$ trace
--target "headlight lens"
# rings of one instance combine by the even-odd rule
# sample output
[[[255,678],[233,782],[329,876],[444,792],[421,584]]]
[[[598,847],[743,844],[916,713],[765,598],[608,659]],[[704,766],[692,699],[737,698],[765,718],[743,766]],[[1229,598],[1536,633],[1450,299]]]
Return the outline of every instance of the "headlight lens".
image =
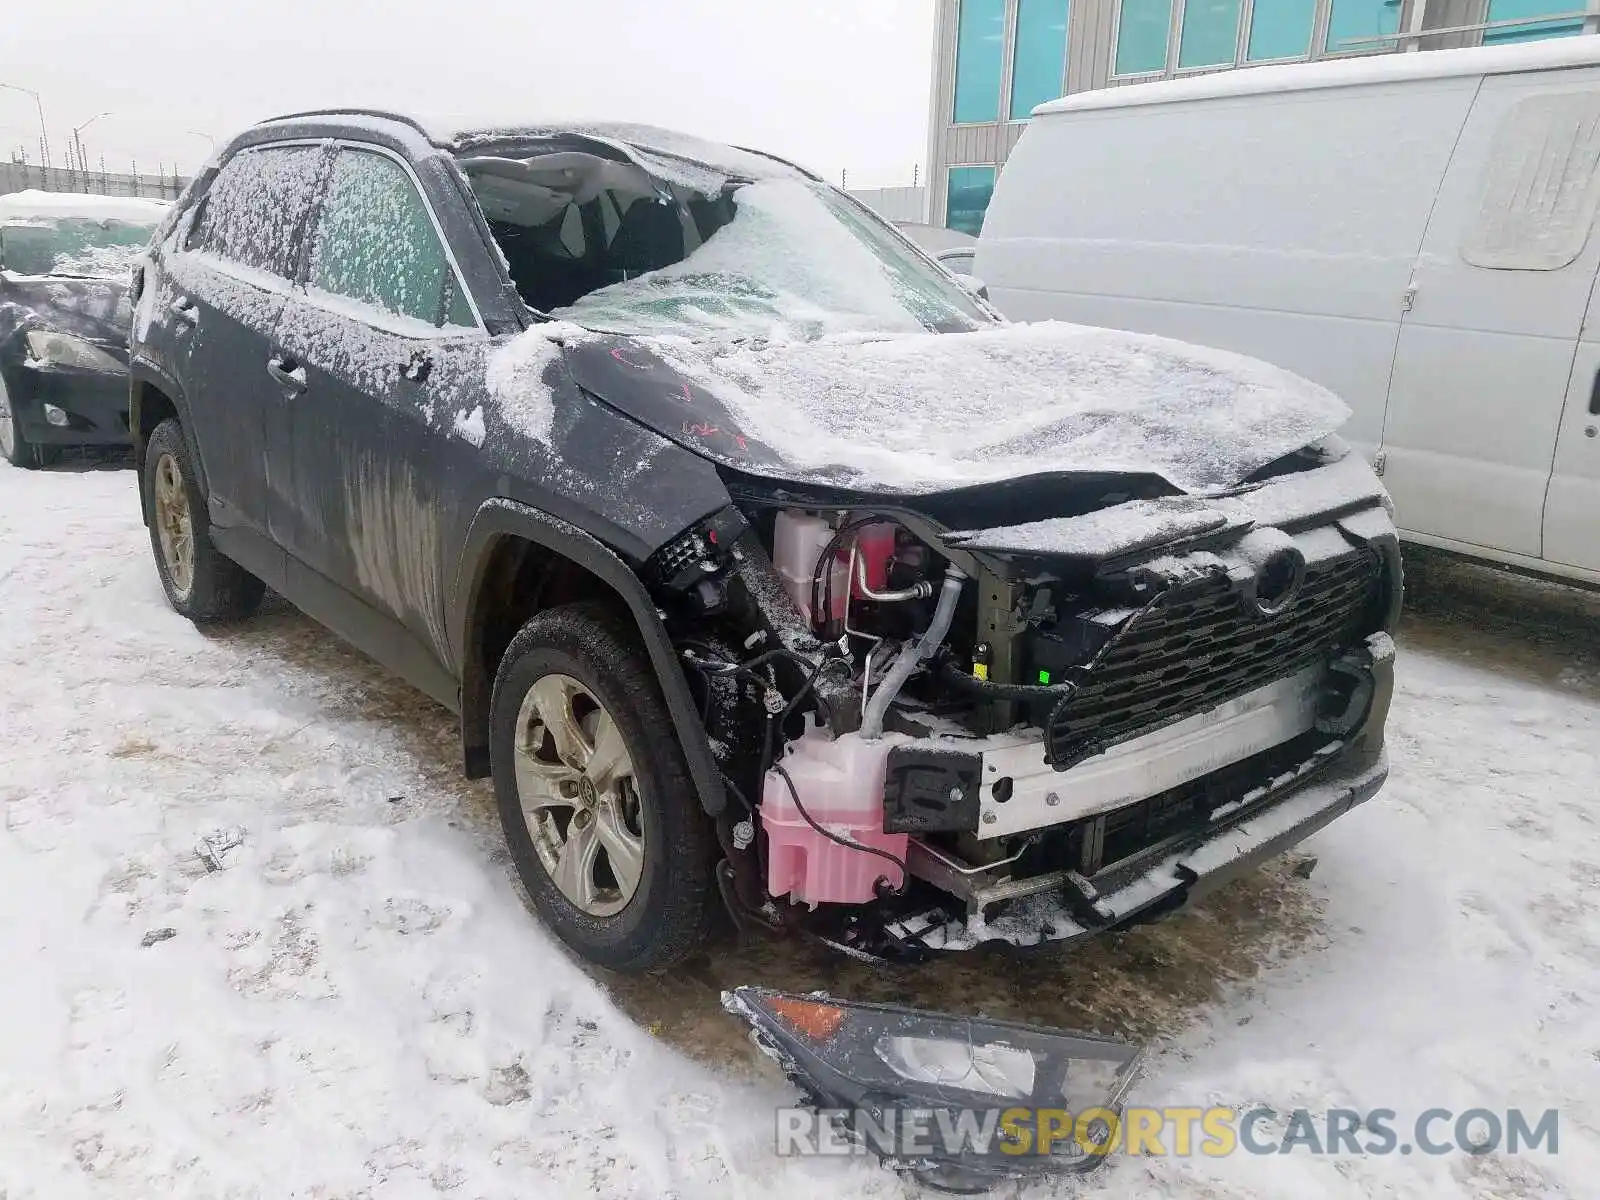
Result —
[[[899,1075],[908,1081],[939,1086],[950,1086],[1003,1098],[1026,1099],[1032,1094],[1035,1082],[1036,1063],[1033,1054],[1004,1045],[919,1037],[889,1036],[879,1040],[876,1048],[878,1056]]]
[[[67,367],[81,370],[118,373],[124,369],[116,358],[84,339],[58,332],[35,330],[27,334],[25,344],[29,364],[38,367]]]

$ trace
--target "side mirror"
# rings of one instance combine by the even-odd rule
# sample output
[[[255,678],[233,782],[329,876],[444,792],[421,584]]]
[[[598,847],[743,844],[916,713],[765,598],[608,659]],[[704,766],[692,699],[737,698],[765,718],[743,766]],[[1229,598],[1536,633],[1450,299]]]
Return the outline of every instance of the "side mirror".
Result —
[[[978,299],[988,302],[989,296],[989,290],[986,284],[980,279],[969,274],[959,274],[955,277],[960,286],[966,291]]]

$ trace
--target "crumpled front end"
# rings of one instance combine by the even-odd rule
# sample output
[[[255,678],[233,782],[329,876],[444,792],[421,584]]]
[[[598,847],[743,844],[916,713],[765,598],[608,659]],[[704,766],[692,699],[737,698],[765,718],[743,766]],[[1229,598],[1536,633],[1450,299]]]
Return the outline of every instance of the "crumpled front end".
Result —
[[[746,926],[817,937],[850,954],[897,961],[990,943],[1056,943],[1167,914],[1311,833],[1379,790],[1387,771],[1383,748],[1401,584],[1399,549],[1381,486],[1361,458],[1331,439],[1286,460],[1243,486],[1207,496],[1120,492],[1127,479],[1057,482],[928,498],[914,507],[866,496],[809,496],[730,474],[733,506],[662,550],[646,569],[696,693],[731,803],[718,819],[726,857],[721,876],[728,906]]]

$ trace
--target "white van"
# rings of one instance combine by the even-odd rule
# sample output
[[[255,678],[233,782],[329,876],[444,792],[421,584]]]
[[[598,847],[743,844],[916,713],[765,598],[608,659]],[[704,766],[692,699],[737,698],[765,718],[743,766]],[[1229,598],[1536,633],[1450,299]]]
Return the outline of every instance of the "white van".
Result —
[[[1372,458],[1396,502],[1402,534],[1411,540],[1574,579],[1600,583],[1600,237],[1591,235],[1600,198],[1600,36],[1561,41],[1247,69],[1073,95],[1040,107],[1005,167],[989,209],[973,269],[1003,313],[1018,320],[1059,319],[1163,334],[1261,357],[1322,383],[1343,396],[1355,412],[1344,433]]]

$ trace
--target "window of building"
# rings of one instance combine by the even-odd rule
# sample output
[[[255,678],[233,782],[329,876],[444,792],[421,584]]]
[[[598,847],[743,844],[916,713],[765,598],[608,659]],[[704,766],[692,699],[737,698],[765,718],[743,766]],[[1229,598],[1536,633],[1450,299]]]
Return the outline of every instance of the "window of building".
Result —
[[[1019,0],[1010,104],[1010,120],[1026,120],[1035,106],[1060,97],[1064,93],[1069,13],[1068,0]]]
[[[1583,32],[1583,19],[1579,18],[1560,21],[1550,21],[1485,30],[1483,40],[1485,44],[1499,44],[1575,35]],[[1579,0],[1564,3],[1560,0],[1490,0],[1486,21],[1491,22],[1539,17],[1551,13],[1571,12],[1585,7]]]
[[[1178,68],[1190,68],[1233,64],[1236,60],[1240,5],[1240,0],[1186,0],[1183,11]]]
[[[1314,28],[1317,0],[1255,0],[1252,11],[1251,25],[1247,47],[1247,57],[1252,61],[1305,57],[1309,54]]]
[[[1367,53],[1396,49],[1396,39],[1380,36],[1398,32],[1402,0],[1332,0],[1325,52],[1331,55],[1355,52]]]
[[[1474,266],[1506,270],[1559,270],[1575,262],[1587,243],[1600,205],[1600,99],[1591,91],[1544,94],[1521,101],[1505,116],[1491,143],[1478,218],[1468,232],[1461,250],[1463,259]]]
[[[425,204],[404,169],[391,159],[373,152],[345,150],[339,153],[311,254],[311,283],[322,291],[347,298],[394,315],[416,319],[438,326],[446,322],[470,326],[471,316]]]
[[[1000,119],[1001,101],[1001,80],[1004,62],[1005,20],[1005,0],[961,0],[958,19],[954,122],[958,124],[992,122]]]
[[[992,166],[964,166],[949,168],[947,192],[946,227],[977,236],[981,232],[984,216],[993,194],[996,177],[996,168]]]
[[[323,158],[321,147],[299,144],[242,151],[224,165],[208,189],[188,243],[188,248],[208,252],[245,266],[293,280],[298,263],[299,232],[314,199]]]
[[[1119,18],[1114,74],[1124,75],[1165,71],[1173,0],[1122,0]]]

